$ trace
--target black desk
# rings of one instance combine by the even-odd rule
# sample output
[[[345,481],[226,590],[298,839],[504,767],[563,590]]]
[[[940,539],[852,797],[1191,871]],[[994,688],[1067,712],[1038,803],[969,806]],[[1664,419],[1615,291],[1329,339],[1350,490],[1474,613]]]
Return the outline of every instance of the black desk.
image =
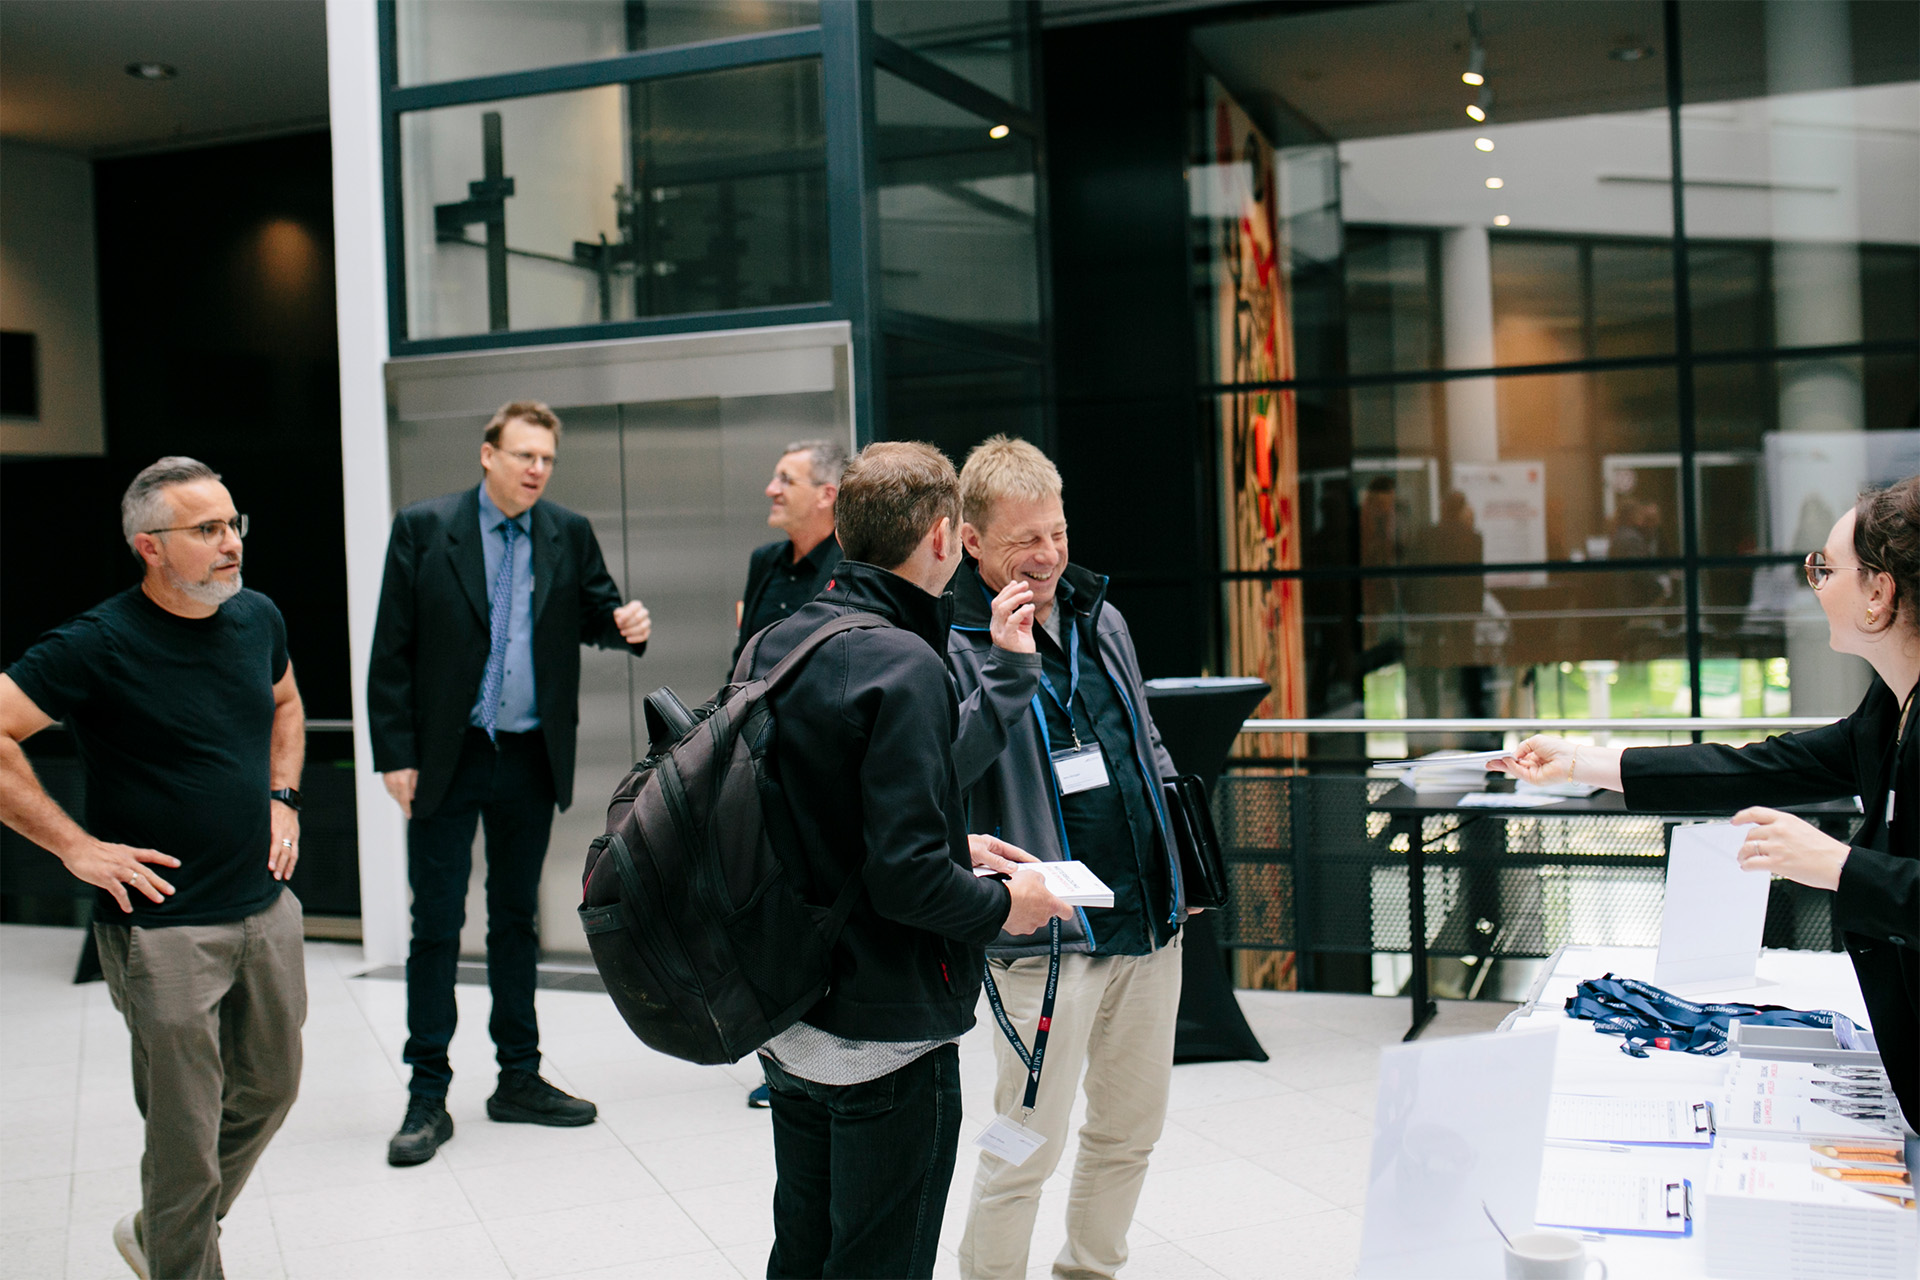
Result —
[[[1211,796],[1234,740],[1248,714],[1269,694],[1269,685],[1255,678],[1216,677],[1148,681],[1147,686],[1151,717],[1178,769],[1198,775]],[[1184,927],[1182,991],[1176,1026],[1175,1062],[1238,1060],[1267,1061],[1267,1055],[1240,1012],[1220,951],[1211,911],[1190,917]]]
[[[1652,816],[1670,823],[1699,818],[1727,818],[1725,810],[1649,814],[1628,809],[1621,793],[1603,790],[1584,798],[1566,798],[1550,805],[1528,808],[1487,808],[1462,806],[1466,791],[1416,791],[1399,783],[1371,804],[1370,809],[1389,816],[1388,840],[1404,832],[1408,838],[1407,856],[1412,1019],[1404,1040],[1414,1040],[1437,1013],[1429,988],[1424,870],[1428,843],[1422,839],[1423,820],[1430,816],[1458,815],[1464,820],[1441,837],[1452,836],[1488,818],[1501,820],[1590,816]],[[1592,866],[1664,866],[1665,856],[1657,860],[1637,855],[1581,854],[1574,860],[1562,855],[1507,854],[1503,847],[1496,855],[1484,852],[1459,860],[1468,869],[1570,863]],[[1835,801],[1787,809],[1844,839],[1848,822],[1858,814],[1850,801]]]

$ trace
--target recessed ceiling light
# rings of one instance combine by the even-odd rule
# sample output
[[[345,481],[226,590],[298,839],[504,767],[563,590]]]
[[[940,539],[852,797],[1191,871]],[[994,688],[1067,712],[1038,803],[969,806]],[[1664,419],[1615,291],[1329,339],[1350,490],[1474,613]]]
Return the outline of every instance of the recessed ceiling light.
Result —
[[[177,69],[170,64],[149,61],[128,63],[125,68],[125,73],[137,79],[152,81],[170,80],[176,77]]]
[[[1655,51],[1649,46],[1641,44],[1627,44],[1610,50],[1608,56],[1613,60],[1630,63],[1639,61],[1653,56]]]
[[[1490,177],[1485,180],[1485,186],[1489,189],[1497,190],[1503,188],[1504,184],[1503,178],[1495,177]]]
[[[1469,66],[1461,75],[1462,81],[1468,85],[1479,86],[1485,82],[1485,50],[1476,38],[1470,50]]]
[[[990,138],[996,140],[1004,139],[1010,135],[1010,127],[1005,124],[997,124],[990,128],[989,133]]]
[[[1465,109],[1467,115],[1476,122],[1483,122],[1486,118],[1486,113],[1481,107],[1476,104],[1468,104]]]
[[[1484,137],[1475,138],[1474,145],[1477,150],[1484,152],[1490,152],[1495,149],[1495,144],[1490,138]]]
[[[1503,227],[1510,225],[1511,220],[1508,214],[1496,215],[1493,221],[1496,226]]]

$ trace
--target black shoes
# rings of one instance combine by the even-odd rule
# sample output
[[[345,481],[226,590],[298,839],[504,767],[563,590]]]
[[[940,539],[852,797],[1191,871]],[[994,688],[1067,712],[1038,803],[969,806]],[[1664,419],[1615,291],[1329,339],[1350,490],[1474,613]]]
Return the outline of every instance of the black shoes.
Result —
[[[593,1102],[571,1096],[547,1082],[535,1072],[522,1069],[504,1069],[500,1072],[498,1089],[487,1101],[487,1114],[497,1122],[528,1123],[560,1127],[576,1127],[593,1123],[598,1113]]]
[[[442,1102],[411,1096],[402,1126],[389,1142],[388,1164],[400,1167],[418,1165],[430,1160],[441,1145],[450,1140],[454,1133],[453,1123]]]

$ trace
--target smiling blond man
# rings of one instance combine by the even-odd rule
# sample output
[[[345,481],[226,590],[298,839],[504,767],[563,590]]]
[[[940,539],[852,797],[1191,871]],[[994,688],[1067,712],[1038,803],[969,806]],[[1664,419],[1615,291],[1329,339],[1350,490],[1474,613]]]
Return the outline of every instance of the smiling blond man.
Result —
[[[963,565],[956,574],[948,659],[962,699],[954,762],[963,787],[969,787],[969,830],[998,836],[1046,860],[1082,860],[1115,891],[1112,909],[1079,911],[1064,927],[1057,998],[1032,1115],[1020,1110],[1029,1072],[1006,1038],[996,1037],[996,1111],[1022,1121],[1046,1141],[1020,1165],[983,1152],[958,1261],[967,1277],[1024,1277],[1041,1186],[1057,1165],[1084,1066],[1088,1105],[1067,1211],[1067,1242],[1052,1266],[1057,1278],[1112,1277],[1126,1260],[1128,1228],[1166,1112],[1181,975],[1180,928],[1187,912],[1160,791],[1175,769],[1149,716],[1138,660],[1125,620],[1106,600],[1106,579],[1071,563],[1060,475],[1039,448],[999,435],[972,450],[961,473]],[[1049,938],[1043,933],[1000,937],[989,949],[989,971],[1013,1025],[1031,1041],[1049,976]]]

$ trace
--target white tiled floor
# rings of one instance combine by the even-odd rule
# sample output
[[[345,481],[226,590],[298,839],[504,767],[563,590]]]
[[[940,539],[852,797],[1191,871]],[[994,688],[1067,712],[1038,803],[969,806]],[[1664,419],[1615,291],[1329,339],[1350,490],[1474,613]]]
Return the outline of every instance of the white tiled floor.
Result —
[[[458,1134],[429,1165],[397,1171],[384,1163],[385,1142],[405,1107],[404,990],[399,982],[355,978],[366,967],[357,946],[308,943],[309,1009],[303,1094],[224,1225],[223,1258],[233,1280],[292,1278],[672,1277],[676,1280],[762,1276],[771,1232],[772,1153],[767,1114],[744,1107],[744,1090],[759,1079],[753,1064],[700,1068],[656,1055],[635,1041],[602,995],[541,990],[538,997],[548,1078],[600,1104],[602,1122],[574,1131],[490,1123],[483,1110],[493,1079],[484,988],[462,986],[451,1108]],[[1262,1280],[1349,1276],[1357,1254],[1378,1050],[1405,1032],[1407,1002],[1359,996],[1241,992],[1242,1005],[1272,1060],[1176,1067],[1170,1118],[1135,1216],[1129,1280],[1223,1276]],[[129,1274],[110,1244],[111,1225],[137,1202],[141,1135],[129,1082],[126,1032],[102,985],[70,986],[77,930],[0,926],[0,1280],[120,1280]],[[938,1271],[950,1278],[975,1163],[969,1138],[990,1116],[992,1021],[985,1014],[961,1046],[967,1115]],[[1070,1148],[1047,1189],[1030,1258],[1041,1277],[1060,1246]],[[1446,1003],[1428,1036],[1491,1029],[1510,1005]]]

